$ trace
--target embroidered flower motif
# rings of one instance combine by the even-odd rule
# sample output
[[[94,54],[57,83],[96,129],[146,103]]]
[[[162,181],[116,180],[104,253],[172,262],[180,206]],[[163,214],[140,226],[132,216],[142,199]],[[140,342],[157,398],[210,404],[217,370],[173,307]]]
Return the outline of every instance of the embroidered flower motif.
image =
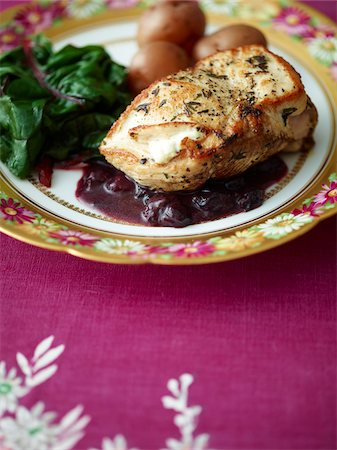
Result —
[[[177,244],[167,248],[163,249],[163,252],[168,253],[174,254],[174,256],[179,257],[185,257],[189,258],[205,256],[209,255],[215,251],[215,246],[211,243],[199,241],[196,241],[192,243],[183,244]],[[161,251],[157,252],[161,254]]]
[[[264,239],[262,235],[256,231],[247,229],[248,230],[239,231],[235,233],[235,235],[222,239],[215,238],[210,240],[215,244],[217,250],[220,250],[236,252],[244,250],[248,248],[253,248],[258,247],[262,243]]]
[[[330,67],[333,63],[337,63],[337,38],[331,37],[327,37],[325,38],[319,38],[313,39],[309,42],[308,47],[310,53],[323,64]]]
[[[55,232],[62,229],[64,227],[63,226],[51,220],[43,218],[44,217],[38,217],[31,223],[26,223],[22,225],[22,229],[26,231],[29,234],[35,235],[46,236],[48,235],[48,232]]]
[[[4,52],[12,49],[20,45],[22,38],[22,34],[18,34],[14,27],[10,27],[0,30],[0,52]]]
[[[314,197],[314,201],[319,205],[323,205],[329,202],[330,203],[332,204],[337,202],[337,181],[332,181],[330,185],[325,184],[321,187],[324,188]]]
[[[141,254],[145,252],[147,248],[147,246],[139,242],[135,241],[127,240],[123,240],[108,238],[103,238],[94,245],[95,249],[101,251],[105,253],[120,255],[132,255]]]
[[[296,215],[289,213],[283,213],[273,219],[268,219],[266,222],[256,226],[256,229],[262,231],[263,235],[271,239],[279,239],[285,236],[294,231],[298,230],[305,225],[315,220],[308,214],[302,214]]]
[[[0,417],[6,411],[13,413],[15,411],[17,404],[17,400],[21,397],[26,394],[26,389],[22,385],[22,379],[16,376],[16,369],[12,368],[6,376],[6,369],[5,362],[1,361],[0,364]]]
[[[35,215],[32,211],[27,210],[18,202],[16,202],[11,198],[6,199],[2,198],[0,201],[0,216],[6,220],[12,222],[16,222],[20,224],[27,222],[31,222],[35,219]]]
[[[89,17],[99,12],[104,8],[105,4],[105,0],[69,0],[69,3],[67,7],[67,12],[71,17],[80,18],[84,18]]]
[[[14,23],[24,29],[25,34],[29,34],[33,33],[38,32],[48,27],[52,24],[54,17],[54,10],[51,8],[43,7],[37,4],[32,4],[18,11],[14,17]]]
[[[285,32],[290,35],[295,35],[303,37],[307,37],[310,36],[311,30],[310,20],[310,16],[303,11],[295,7],[289,7],[281,10],[280,14],[272,20],[276,28]]]
[[[237,9],[237,2],[234,0],[200,0],[200,3],[201,7],[209,11],[217,13],[217,12],[226,14],[230,16],[234,16]]]
[[[57,239],[62,243],[66,245],[71,245],[92,246],[99,239],[89,234],[81,232],[69,230],[62,230],[55,232],[49,232],[49,236],[53,238]]]
[[[104,438],[102,441],[102,450],[137,450],[136,448],[128,449],[127,441],[126,440],[123,435],[118,434],[120,435],[116,435],[114,439],[112,440],[108,438]],[[91,448],[88,450],[97,450],[99,449]]]
[[[162,399],[163,406],[167,409],[171,409],[177,413],[174,418],[174,423],[179,429],[181,436],[181,440],[173,439],[166,439],[167,450],[205,450],[207,447],[209,435],[205,433],[194,437],[193,434],[197,427],[197,420],[202,411],[202,407],[198,405],[188,406],[188,391],[190,386],[194,380],[193,375],[186,373],[179,377],[179,380],[175,379],[170,379],[167,384],[167,389],[171,392],[172,396],[163,396]]]
[[[106,0],[106,3],[109,8],[114,9],[122,8],[126,8],[134,6],[138,3],[139,0]]]
[[[19,406],[14,417],[6,417],[1,420],[0,425],[0,435],[3,436],[3,444],[13,450],[47,450],[51,448],[54,443],[56,443],[56,435],[57,431],[56,426],[51,425],[51,421],[55,418],[55,413],[43,413],[44,407],[43,403],[39,402],[30,410],[29,410],[23,406]]]
[[[323,213],[323,210],[314,202],[307,205],[304,204],[300,209],[295,209],[291,212],[296,216],[302,214],[310,214],[310,216],[315,217],[317,217]]]

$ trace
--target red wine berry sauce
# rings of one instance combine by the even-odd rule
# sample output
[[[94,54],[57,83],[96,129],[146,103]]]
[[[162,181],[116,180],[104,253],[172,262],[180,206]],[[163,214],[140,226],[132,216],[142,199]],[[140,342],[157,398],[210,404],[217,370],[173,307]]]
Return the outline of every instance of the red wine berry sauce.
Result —
[[[103,214],[123,223],[138,224],[149,226],[181,227],[226,217],[240,212],[247,211],[257,208],[263,203],[266,189],[284,177],[287,172],[287,166],[279,156],[273,156],[265,162],[258,164],[240,175],[220,181],[208,181],[201,189],[191,192],[183,192],[165,193],[148,189],[143,187],[126,177],[125,174],[105,162],[98,160],[91,161],[83,168],[83,175],[77,185],[76,195],[79,200]]]

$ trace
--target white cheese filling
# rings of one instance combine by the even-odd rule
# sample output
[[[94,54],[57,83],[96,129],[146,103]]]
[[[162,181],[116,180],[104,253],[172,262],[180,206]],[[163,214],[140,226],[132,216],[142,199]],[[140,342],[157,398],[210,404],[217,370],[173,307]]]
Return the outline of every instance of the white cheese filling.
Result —
[[[155,163],[162,164],[167,162],[174,158],[181,150],[181,142],[186,138],[195,140],[200,138],[201,134],[194,127],[193,129],[182,131],[172,136],[168,137],[157,138],[149,140],[146,146],[146,150],[147,156],[151,158]]]

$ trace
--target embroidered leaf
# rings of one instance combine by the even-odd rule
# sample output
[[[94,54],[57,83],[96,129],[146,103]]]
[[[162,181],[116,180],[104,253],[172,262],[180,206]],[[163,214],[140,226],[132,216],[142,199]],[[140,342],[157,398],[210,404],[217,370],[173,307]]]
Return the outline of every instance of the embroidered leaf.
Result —
[[[57,370],[58,366],[56,365],[52,365],[43,370],[39,372],[31,378],[28,378],[26,381],[27,386],[32,387],[34,387],[44,382],[48,379],[54,375]]]
[[[34,354],[33,359],[34,362],[51,347],[52,343],[54,339],[54,336],[49,336],[49,337],[45,339],[40,343],[38,345],[35,350]]]
[[[206,434],[201,434],[196,437],[194,443],[196,448],[206,448],[208,443],[209,437],[209,435],[205,433]]]
[[[32,372],[31,368],[27,359],[22,353],[18,352],[16,355],[16,357],[17,363],[20,368],[24,374],[28,377],[30,377],[32,373]]]
[[[176,411],[180,411],[183,405],[180,399],[176,399],[172,397],[168,396],[163,396],[162,399],[163,406],[167,409],[172,409]]]
[[[166,445],[169,450],[177,450],[183,448],[181,444],[183,444],[176,439],[170,438],[166,440]]]
[[[178,397],[179,395],[179,388],[178,381],[175,379],[170,379],[167,384],[167,388],[174,396]]]
[[[68,435],[73,434],[77,432],[81,431],[87,426],[91,419],[91,417],[87,415],[84,416],[80,418],[80,419],[67,429],[65,433]]]
[[[184,374],[180,376],[180,380],[182,387],[187,388],[193,383],[194,379],[192,375],[187,373]]]
[[[77,442],[83,438],[84,434],[85,433],[81,432],[74,435],[70,436],[59,442],[55,444],[51,447],[51,450],[69,450],[73,449],[73,448]]]
[[[82,405],[78,405],[66,414],[62,419],[59,426],[61,430],[64,430],[68,428],[75,423],[82,413],[83,411],[83,407]]]
[[[34,372],[35,372],[48,365],[58,358],[64,350],[65,346],[64,345],[60,345],[46,352],[43,356],[38,359],[34,367]]]

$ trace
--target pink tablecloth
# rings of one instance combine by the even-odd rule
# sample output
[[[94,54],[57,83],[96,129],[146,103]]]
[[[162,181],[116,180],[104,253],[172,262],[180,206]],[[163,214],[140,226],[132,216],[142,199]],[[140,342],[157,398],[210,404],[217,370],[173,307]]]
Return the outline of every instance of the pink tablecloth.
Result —
[[[301,238],[268,252],[244,259],[215,265],[191,267],[121,266],[95,263],[32,247],[5,236],[1,237],[1,358],[7,362],[6,370],[20,365],[30,393],[15,391],[20,400],[21,422],[0,421],[0,433],[12,426],[13,450],[44,450],[43,443],[56,436],[64,445],[46,448],[68,449],[83,430],[84,436],[74,447],[79,450],[91,447],[123,450],[124,438],[114,436],[122,434],[130,447],[152,450],[168,446],[173,449],[203,449],[208,438],[209,448],[221,450],[240,449],[305,449],[334,450],[336,446],[336,220],[330,218]],[[78,418],[80,411],[75,409],[59,429],[53,428],[36,406],[34,419],[29,411],[39,401],[43,401],[46,410],[58,412],[57,421],[78,404],[84,405],[83,415],[89,415],[92,421]],[[203,411],[186,409],[183,397],[178,403],[173,397],[184,394],[172,380],[170,394],[166,385],[170,378],[177,379],[183,374],[182,385],[195,380],[189,389],[188,405],[201,405]],[[206,434],[191,444],[190,413],[200,418],[194,436]],[[332,16],[336,2],[309,2]],[[3,366],[0,365],[0,416],[4,403]],[[30,360],[38,343],[52,335],[56,337],[38,348],[35,360]],[[165,441],[170,437],[182,442],[179,426],[187,445]],[[173,418],[176,414],[170,406],[182,412],[174,425]],[[172,399],[162,404],[161,397],[171,395]],[[16,361],[16,352],[21,352],[28,360],[22,356]],[[103,446],[102,437],[110,437]],[[32,365],[36,371],[30,374]]]

